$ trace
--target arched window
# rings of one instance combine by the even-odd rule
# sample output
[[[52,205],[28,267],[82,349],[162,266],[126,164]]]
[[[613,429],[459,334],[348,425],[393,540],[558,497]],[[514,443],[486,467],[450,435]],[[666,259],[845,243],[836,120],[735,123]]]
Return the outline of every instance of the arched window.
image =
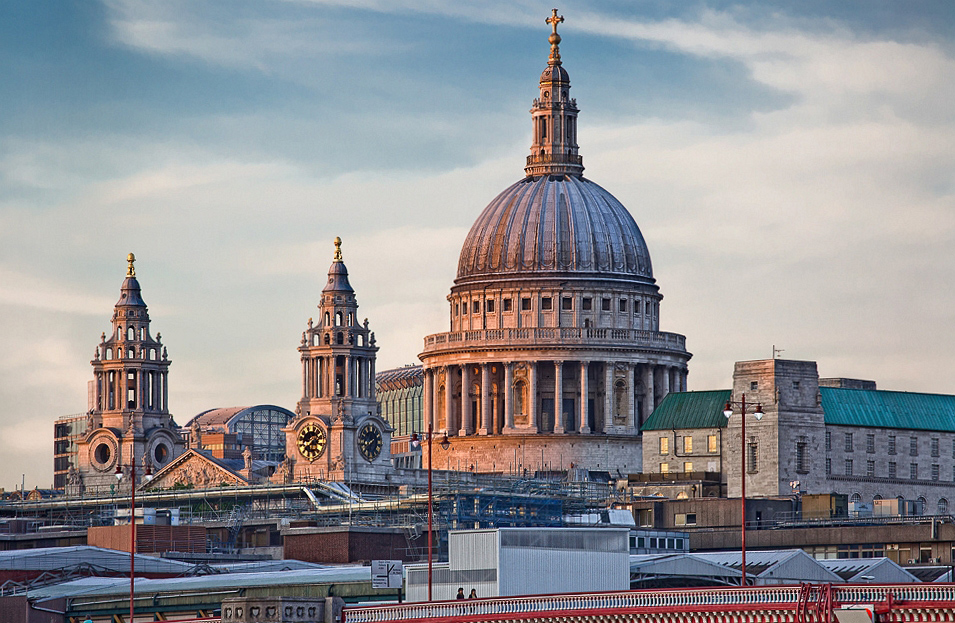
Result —
[[[141,341],[145,339],[145,329],[141,327],[139,330],[139,338]]]
[[[330,324],[330,317],[329,312],[325,312],[324,317],[324,325],[327,326]]]
[[[937,514],[942,515],[948,514],[948,502],[946,498],[939,498],[937,505]]]
[[[131,341],[135,339],[135,331],[134,327],[130,326],[127,329],[127,340]]]
[[[850,502],[858,504],[861,503],[862,498],[860,493],[853,493],[850,499]]]
[[[626,383],[620,379],[614,386],[614,417],[626,417],[627,405],[627,399]]]
[[[364,335],[359,335],[358,338],[358,345],[361,346],[365,346],[365,339]]]
[[[339,346],[340,345],[344,344],[344,335],[342,332],[338,332],[336,338],[336,342]]]
[[[348,337],[348,342],[353,345],[355,342],[355,335],[349,332]]]
[[[514,386],[514,415],[518,414],[522,415],[526,413],[526,384],[522,381],[518,381]]]
[[[335,319],[335,325],[340,327],[343,323],[343,316],[342,312],[336,312]]]
[[[920,496],[917,500],[916,514],[922,515],[926,512],[927,506],[927,501],[924,497]]]
[[[877,494],[873,497],[873,501],[879,501],[883,500],[883,496]]]
[[[688,499],[688,494],[684,491],[682,491],[677,494],[676,499],[680,500],[687,499]]]
[[[117,327],[116,338],[118,340],[122,340],[123,334],[123,332],[122,327]]]
[[[326,333],[324,337],[324,343],[325,345],[329,345],[330,343],[330,334]]]
[[[105,354],[105,359],[107,360],[111,360],[112,358],[112,348],[107,348]]]

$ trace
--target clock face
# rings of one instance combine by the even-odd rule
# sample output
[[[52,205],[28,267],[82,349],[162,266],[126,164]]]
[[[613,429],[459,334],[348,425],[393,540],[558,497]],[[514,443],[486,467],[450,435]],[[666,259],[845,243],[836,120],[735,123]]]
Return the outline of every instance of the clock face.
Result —
[[[358,447],[361,454],[366,460],[372,461],[380,455],[383,443],[381,431],[372,423],[366,423],[360,430],[358,434],[357,441]]]
[[[322,455],[327,445],[327,439],[325,429],[315,423],[311,423],[302,428],[299,433],[297,443],[299,451],[304,458],[310,461],[314,461]]]

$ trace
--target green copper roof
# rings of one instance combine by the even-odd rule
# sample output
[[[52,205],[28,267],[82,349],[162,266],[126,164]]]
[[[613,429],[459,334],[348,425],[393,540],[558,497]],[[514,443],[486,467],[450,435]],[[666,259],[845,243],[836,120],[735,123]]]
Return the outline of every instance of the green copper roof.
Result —
[[[731,390],[714,390],[712,391],[672,392],[668,394],[642,426],[642,431],[658,430],[708,428],[726,427],[727,420],[723,413],[726,402],[730,400]]]
[[[864,390],[820,387],[820,391],[826,424],[835,425],[874,427],[955,432],[955,396],[878,390]]]

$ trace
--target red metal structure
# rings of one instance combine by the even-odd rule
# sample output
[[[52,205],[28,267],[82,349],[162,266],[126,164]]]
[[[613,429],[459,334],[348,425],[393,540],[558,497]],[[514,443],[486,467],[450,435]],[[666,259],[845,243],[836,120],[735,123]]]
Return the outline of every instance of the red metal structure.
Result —
[[[346,608],[344,612],[345,623],[380,623],[394,621],[424,621],[454,623],[506,621],[527,623],[548,622],[576,623],[835,623],[844,613],[851,612],[881,623],[955,622],[955,584],[851,585],[804,585],[660,590],[642,590],[619,592],[493,598]]]

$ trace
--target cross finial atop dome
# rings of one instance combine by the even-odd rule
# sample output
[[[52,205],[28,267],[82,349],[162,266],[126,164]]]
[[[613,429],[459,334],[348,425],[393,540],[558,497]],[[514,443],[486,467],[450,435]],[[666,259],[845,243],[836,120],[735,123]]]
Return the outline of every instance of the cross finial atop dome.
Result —
[[[128,266],[127,273],[126,277],[135,277],[135,270],[134,263],[136,259],[133,253],[129,253],[127,257]]]
[[[557,31],[557,24],[564,22],[564,16],[558,16],[558,9],[552,8],[552,16],[546,19],[545,22],[552,25],[552,32],[549,38],[551,44],[551,48],[548,65],[561,65],[559,50],[559,44],[561,39]]]
[[[343,260],[341,251],[341,247],[342,241],[340,237],[336,237],[334,240],[335,250],[333,261],[336,262],[342,262]]]

